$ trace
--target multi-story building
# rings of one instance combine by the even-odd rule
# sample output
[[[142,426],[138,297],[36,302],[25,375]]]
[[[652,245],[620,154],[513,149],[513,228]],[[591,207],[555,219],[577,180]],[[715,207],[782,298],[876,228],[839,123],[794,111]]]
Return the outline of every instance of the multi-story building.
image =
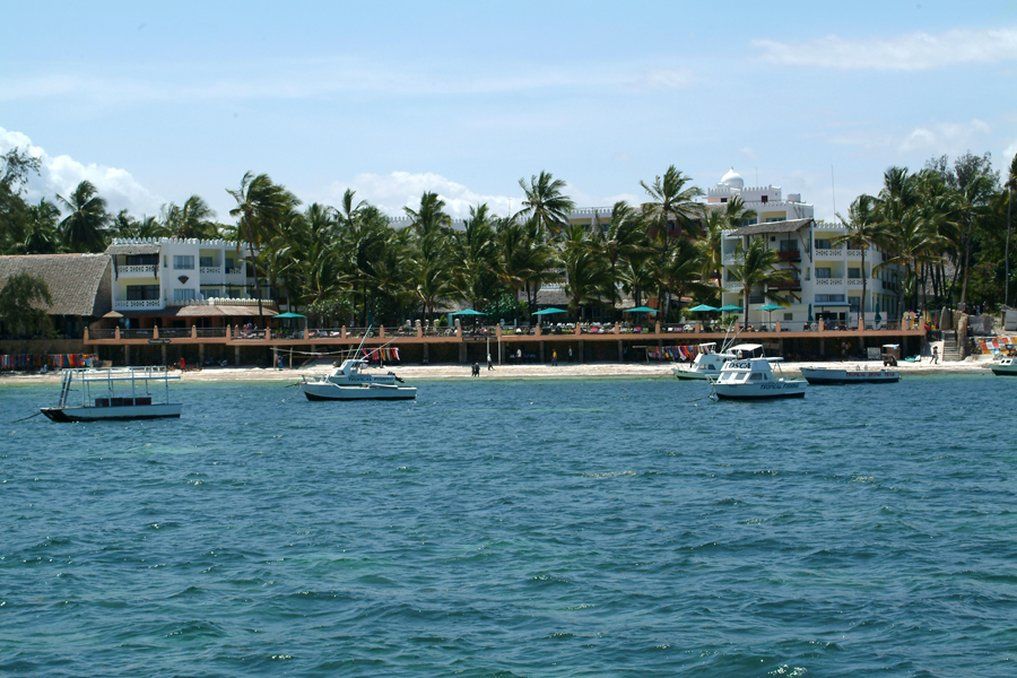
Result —
[[[253,297],[254,280],[249,278],[246,258],[247,246],[224,240],[209,240],[166,238],[116,239],[106,250],[112,259],[112,304],[115,311],[157,310],[186,305],[215,298],[245,299]]]
[[[866,293],[866,326],[874,327],[898,317],[898,271],[892,266],[883,266],[883,253],[877,248],[866,249],[863,270],[862,251],[837,241],[847,233],[844,226],[805,218],[753,224],[724,232],[722,248],[724,270],[722,304],[744,305],[743,285],[732,275],[741,253],[753,239],[763,240],[768,248],[778,253],[779,267],[789,271],[789,280],[769,288],[750,289],[748,313],[745,320],[749,324],[767,324],[770,319],[790,329],[798,329],[823,319],[828,323],[856,327],[861,306],[863,279]],[[761,312],[760,307],[777,299],[785,308],[772,313]]]
[[[707,190],[706,203],[709,208],[716,208],[724,205],[736,197],[741,198],[746,209],[754,211],[756,215],[754,223],[763,223],[814,217],[813,205],[803,202],[800,193],[791,193],[784,197],[780,186],[769,185],[754,187],[745,187],[743,177],[732,168],[721,177],[717,185]]]

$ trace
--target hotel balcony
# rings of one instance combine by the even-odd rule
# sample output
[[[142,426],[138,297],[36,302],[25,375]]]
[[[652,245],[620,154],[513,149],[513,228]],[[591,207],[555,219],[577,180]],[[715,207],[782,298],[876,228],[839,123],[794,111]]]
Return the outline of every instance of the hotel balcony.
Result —
[[[158,299],[134,300],[118,299],[114,299],[112,304],[115,311],[136,311],[159,310],[165,307],[162,300]]]
[[[778,251],[778,260],[782,262],[801,262],[801,252],[798,250],[789,250],[787,251]]]
[[[122,265],[117,267],[115,272],[117,278],[128,278],[137,279],[141,278],[158,279],[159,267],[156,265],[135,264],[133,265]]]
[[[841,287],[845,285],[845,278],[841,277],[832,277],[830,278],[816,278],[814,281],[814,286],[819,287]]]
[[[832,258],[836,259],[851,258],[861,258],[862,251],[858,249],[846,249],[841,246],[836,248],[819,248],[815,249],[815,258]]]
[[[789,291],[800,291],[802,288],[801,281],[797,279],[790,280],[782,281],[767,286],[771,289]]]

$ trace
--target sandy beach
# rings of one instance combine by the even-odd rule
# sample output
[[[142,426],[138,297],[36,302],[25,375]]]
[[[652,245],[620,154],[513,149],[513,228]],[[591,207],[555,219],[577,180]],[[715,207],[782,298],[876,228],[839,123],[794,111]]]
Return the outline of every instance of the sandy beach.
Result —
[[[671,377],[674,363],[607,363],[573,364],[564,363],[557,366],[546,364],[496,366],[494,370],[489,371],[482,365],[480,379],[514,380],[519,379],[588,378],[656,378]],[[183,382],[269,381],[293,382],[300,380],[301,375],[316,375],[328,372],[332,368],[327,362],[301,368],[279,369],[251,367],[190,369],[181,374]],[[988,372],[989,356],[964,359],[964,361],[933,364],[927,356],[921,363],[900,362],[898,368],[903,375],[958,374]],[[394,371],[406,380],[427,380],[470,379],[470,365],[442,364],[424,366],[420,365],[390,366],[383,368],[371,368],[371,371]],[[864,366],[875,368],[882,366],[879,361],[827,361],[823,362],[791,362],[782,364],[783,372],[790,376],[798,375],[802,366],[853,368]],[[23,383],[58,382],[60,373],[51,372],[46,374],[6,374],[0,377],[0,385]]]

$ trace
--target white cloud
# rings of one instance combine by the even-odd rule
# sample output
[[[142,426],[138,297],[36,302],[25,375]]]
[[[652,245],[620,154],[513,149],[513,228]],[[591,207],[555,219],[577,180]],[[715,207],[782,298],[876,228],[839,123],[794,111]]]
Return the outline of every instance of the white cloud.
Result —
[[[40,173],[30,177],[26,189],[27,197],[34,202],[43,197],[54,201],[56,194],[67,196],[82,180],[88,180],[96,186],[100,195],[105,199],[111,212],[127,209],[134,214],[155,214],[164,200],[144,187],[125,169],[93,163],[83,163],[67,155],[51,155],[44,149],[36,144],[25,134],[0,127],[0,155],[14,148],[21,148],[40,161]]]
[[[386,174],[363,173],[346,182],[338,181],[331,184],[325,192],[325,201],[331,204],[338,204],[344,191],[348,188],[355,190],[358,199],[368,201],[389,215],[402,216],[404,207],[416,208],[424,191],[436,192],[446,203],[446,211],[455,218],[468,217],[470,207],[486,202],[495,214],[505,216],[518,212],[522,206],[522,192],[516,195],[488,194],[476,191],[463,184],[436,173],[428,172],[415,173],[404,171],[394,171]],[[638,197],[632,194],[621,194],[606,196],[595,196],[569,185],[565,191],[579,207],[609,207],[619,200],[626,200],[633,204],[639,203]]]
[[[586,91],[607,89],[625,92],[680,89],[694,81],[691,71],[681,66],[664,63],[622,63],[588,64],[581,68],[524,65],[513,71],[478,75],[440,64],[420,65],[369,63],[348,58],[284,61],[261,64],[258,68],[225,64],[213,71],[203,66],[181,72],[179,65],[149,69],[167,74],[160,80],[125,72],[101,77],[76,72],[61,72],[30,74],[0,79],[0,101],[73,98],[108,105],[138,102],[144,103],[228,100],[284,100],[322,98],[360,94],[388,96],[472,95],[512,94],[548,90]]]
[[[771,62],[787,65],[857,70],[917,71],[962,64],[981,64],[1017,60],[1017,27],[1006,27],[995,29],[956,29],[934,34],[921,32],[881,39],[848,39],[835,35],[799,42],[782,42],[770,40],[757,40],[752,43],[762,51],[763,58]]]
[[[925,151],[940,154],[953,154],[963,152],[970,149],[975,143],[977,138],[990,132],[992,128],[985,122],[977,118],[963,123],[940,122],[914,128],[899,144],[899,149],[904,152]]]
[[[333,182],[326,192],[328,201],[336,205],[347,187],[355,190],[359,199],[368,201],[389,215],[402,216],[404,207],[414,208],[419,205],[421,195],[425,192],[436,192],[446,203],[446,211],[454,217],[466,217],[470,207],[486,202],[496,214],[506,215],[519,210],[521,199],[511,196],[479,193],[462,184],[435,173],[428,172],[418,173],[403,171],[394,171],[387,174],[365,173],[358,174],[350,182]]]

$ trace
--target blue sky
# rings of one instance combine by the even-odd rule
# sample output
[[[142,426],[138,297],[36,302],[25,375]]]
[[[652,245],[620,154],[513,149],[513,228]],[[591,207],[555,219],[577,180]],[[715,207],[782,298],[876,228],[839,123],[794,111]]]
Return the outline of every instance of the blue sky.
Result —
[[[579,204],[596,206],[642,195],[638,184],[675,163],[705,189],[733,164],[750,183],[775,183],[815,203],[818,216],[829,217],[862,191],[877,191],[883,170],[894,163],[917,167],[932,155],[990,151],[1000,168],[1017,148],[1017,3],[980,1],[977,12],[960,2],[803,3],[543,2],[267,3],[14,3],[5,6],[0,29],[0,149],[30,144],[46,166],[33,191],[64,191],[83,177],[99,185],[113,206],[154,214],[162,202],[198,193],[224,216],[231,203],[226,193],[248,169],[267,172],[307,201],[335,202],[346,185],[393,212],[428,188],[444,195],[455,212],[484,199],[503,212],[519,205],[518,178],[546,169],[565,179]]]

